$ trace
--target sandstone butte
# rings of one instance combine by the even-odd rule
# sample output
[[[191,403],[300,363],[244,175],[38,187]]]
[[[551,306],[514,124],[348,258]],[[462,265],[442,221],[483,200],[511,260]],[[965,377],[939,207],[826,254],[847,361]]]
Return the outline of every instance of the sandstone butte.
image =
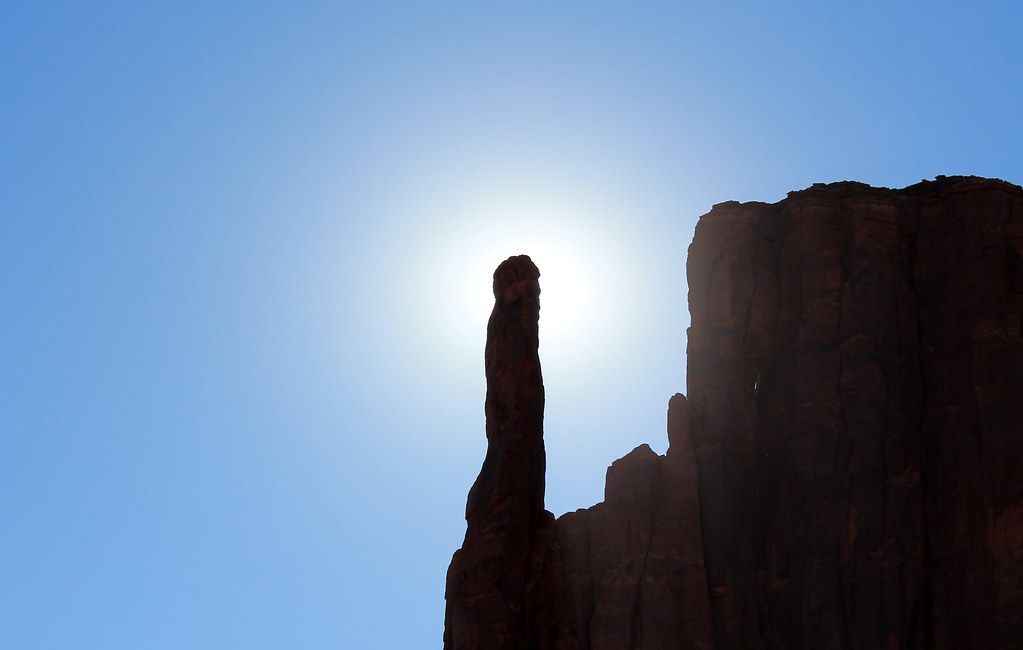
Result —
[[[723,202],[699,220],[689,254],[688,397],[678,394],[668,401],[666,456],[642,445],[608,467],[604,502],[556,518],[544,509],[543,387],[538,356],[539,272],[527,256],[509,258],[494,273],[495,304],[485,349],[487,458],[467,500],[465,543],[454,554],[447,577],[444,647],[449,650],[555,649],[563,650],[804,648],[971,648],[1023,648],[1023,188],[1001,181],[967,177],[940,177],[897,191],[848,182],[812,186],[775,204]]]

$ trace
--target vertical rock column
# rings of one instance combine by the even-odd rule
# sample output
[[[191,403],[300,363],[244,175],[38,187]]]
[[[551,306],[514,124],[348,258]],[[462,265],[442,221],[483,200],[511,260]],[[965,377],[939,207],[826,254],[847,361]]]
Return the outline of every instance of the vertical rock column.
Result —
[[[758,516],[758,479],[757,400],[771,339],[778,291],[775,254],[776,222],[769,205],[728,203],[718,205],[699,221],[687,262],[691,326],[688,331],[687,370],[689,395],[684,407],[692,413],[689,431],[699,482],[699,516],[716,648],[728,649],[756,649],[765,647],[759,631],[762,530]],[[687,447],[672,440],[671,452]]]
[[[922,425],[924,518],[927,546],[927,647],[937,650],[967,648],[1023,648],[1023,262],[1023,190],[999,181],[949,178],[935,184],[939,190],[926,193],[925,187],[910,188],[918,198],[919,234],[915,249],[913,280],[918,293],[923,415]]]
[[[538,354],[539,270],[525,255],[508,258],[494,273],[495,305],[489,322],[485,358],[487,382],[486,411],[487,454],[478,477],[469,494],[466,511],[467,533],[461,549],[455,553],[447,578],[444,647],[449,650],[486,649],[490,650],[551,647],[554,624],[550,619],[560,608],[548,606],[552,597],[553,516],[544,510],[545,454],[543,439],[544,390]]]
[[[692,323],[689,333],[688,380],[700,499],[700,515],[716,647],[721,648],[1019,648],[1023,633],[1023,329],[1023,190],[1001,181],[963,177],[943,178],[894,191],[848,182],[813,186],[776,203],[719,204],[699,221],[688,261]]]

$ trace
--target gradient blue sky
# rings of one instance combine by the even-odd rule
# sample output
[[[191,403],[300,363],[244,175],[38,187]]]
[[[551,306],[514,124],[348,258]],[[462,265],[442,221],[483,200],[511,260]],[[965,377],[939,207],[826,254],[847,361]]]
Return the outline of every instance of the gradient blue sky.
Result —
[[[543,274],[541,350],[547,387],[548,508],[557,514],[601,500],[605,466],[643,441],[663,452],[666,399],[685,387],[685,256],[697,217],[726,199],[775,201],[812,183],[851,179],[898,188],[940,174],[976,174],[1023,182],[1023,3],[1005,2],[511,3],[4,3],[0,10],[0,443],[0,647],[16,649],[213,649],[439,648],[445,569],[464,532],[463,503],[484,456],[482,351],[492,269],[508,254],[532,252]]]

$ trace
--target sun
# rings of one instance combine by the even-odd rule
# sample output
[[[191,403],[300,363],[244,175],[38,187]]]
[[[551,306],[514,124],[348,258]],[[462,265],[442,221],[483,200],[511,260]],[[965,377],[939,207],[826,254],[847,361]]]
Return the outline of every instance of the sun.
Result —
[[[618,279],[600,260],[608,257],[613,246],[602,237],[602,215],[579,202],[551,196],[506,195],[493,196],[463,206],[439,236],[442,241],[434,278],[429,282],[449,288],[448,299],[431,306],[435,325],[453,345],[477,349],[485,338],[487,322],[494,303],[492,284],[493,272],[502,261],[514,255],[528,254],[540,271],[540,311],[539,330],[541,359],[562,363],[566,360],[582,361],[594,355],[596,348],[604,343],[618,314],[602,301]]]
[[[514,255],[524,254],[529,256],[540,270],[540,325],[543,341],[560,344],[579,331],[589,300],[585,258],[577,252],[555,241],[534,238],[530,241],[483,247],[480,251],[472,253],[472,260],[466,265],[473,270],[461,278],[462,309],[471,322],[485,324],[493,307],[492,273],[502,261]]]

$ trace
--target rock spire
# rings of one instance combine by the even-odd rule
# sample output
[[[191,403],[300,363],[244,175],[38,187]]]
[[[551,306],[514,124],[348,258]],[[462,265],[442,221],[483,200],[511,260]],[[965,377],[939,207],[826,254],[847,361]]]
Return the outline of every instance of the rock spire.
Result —
[[[569,650],[902,648],[969,649],[1019,648],[1023,633],[1023,188],[1001,181],[969,177],[942,177],[897,191],[848,182],[812,186],[777,203],[722,203],[700,219],[689,253],[688,396],[672,396],[667,415],[668,454],[660,456],[643,444],[608,467],[604,502],[555,518],[544,509],[543,388],[537,354],[538,270],[525,256],[510,258],[495,272],[495,306],[486,343],[488,456],[467,500],[467,534],[448,571],[445,640],[446,650],[550,649]]]

